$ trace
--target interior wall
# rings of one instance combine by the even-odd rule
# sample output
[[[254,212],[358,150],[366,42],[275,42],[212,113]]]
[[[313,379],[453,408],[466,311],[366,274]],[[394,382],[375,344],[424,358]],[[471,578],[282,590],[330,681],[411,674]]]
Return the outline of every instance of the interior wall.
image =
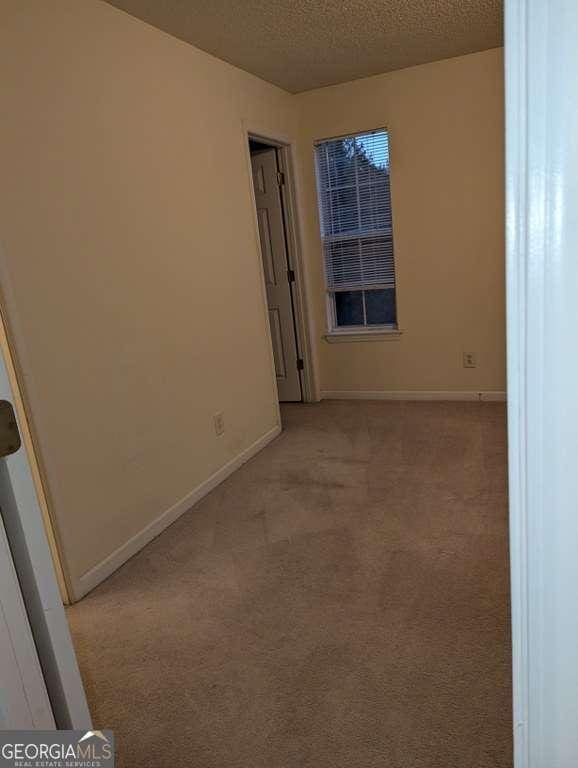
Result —
[[[313,300],[312,312],[322,388],[327,393],[466,392],[503,392],[505,388],[504,181],[503,51],[495,49],[302,93],[295,97],[301,118],[300,159],[304,250]],[[399,326],[404,331],[399,340],[330,344],[323,339],[327,326],[323,270],[317,212],[313,152],[313,141],[386,126],[390,133],[391,180]],[[463,368],[463,352],[473,352],[477,358],[477,368]]]
[[[0,123],[0,164],[4,181],[0,189],[1,282],[7,319],[45,475],[48,497],[69,580],[77,597],[110,569],[156,530],[155,523],[164,511],[185,508],[192,493],[217,471],[278,431],[279,417],[251,195],[245,130],[291,135],[294,111],[290,95],[96,0],[0,0],[0,82],[3,117]],[[214,435],[213,414],[223,410],[226,430],[222,438]]]

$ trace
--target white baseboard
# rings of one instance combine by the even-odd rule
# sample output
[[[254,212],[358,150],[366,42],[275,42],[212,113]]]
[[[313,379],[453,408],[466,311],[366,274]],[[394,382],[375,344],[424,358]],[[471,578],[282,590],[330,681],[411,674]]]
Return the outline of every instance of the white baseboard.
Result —
[[[74,600],[78,600],[88,593],[120,567],[129,559],[205,496],[245,463],[258,453],[269,443],[279,435],[282,427],[278,425],[261,437],[238,455],[229,461],[206,480],[150,523],[141,531],[132,537],[104,560],[85,573],[73,586]]]
[[[436,390],[432,391],[413,390],[407,391],[387,391],[380,390],[376,391],[323,391],[320,399],[355,400],[391,400],[414,401],[471,401],[506,402],[506,391],[440,391]]]

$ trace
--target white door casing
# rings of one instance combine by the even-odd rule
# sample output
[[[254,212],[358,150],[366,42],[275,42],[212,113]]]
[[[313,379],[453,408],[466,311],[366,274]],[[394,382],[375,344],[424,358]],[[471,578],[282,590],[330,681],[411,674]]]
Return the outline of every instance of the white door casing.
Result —
[[[267,296],[268,312],[279,398],[281,402],[294,401],[301,401],[302,397],[292,300],[283,216],[282,202],[279,188],[277,156],[274,147],[251,154],[253,181],[264,277]]]
[[[578,47],[578,3],[574,0],[506,0],[506,112],[508,419],[514,709],[515,768],[576,768],[578,761],[578,418],[576,338],[578,331]]]

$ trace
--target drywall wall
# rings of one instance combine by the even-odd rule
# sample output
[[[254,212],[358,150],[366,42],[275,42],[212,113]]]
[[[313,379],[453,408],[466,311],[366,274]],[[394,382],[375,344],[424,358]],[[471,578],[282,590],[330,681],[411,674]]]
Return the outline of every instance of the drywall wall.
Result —
[[[505,391],[504,206],[503,50],[495,49],[304,93],[294,97],[301,113],[300,168],[305,255],[313,300],[312,310],[322,390],[335,393],[431,392],[464,393],[475,391]],[[322,339],[326,329],[326,310],[313,161],[313,141],[384,126],[390,130],[391,175],[399,323],[403,333],[399,340],[330,344]],[[464,369],[462,352],[473,352],[477,358],[476,369]]]
[[[0,98],[3,114],[0,123],[0,238],[3,244],[0,277],[7,318],[47,486],[48,497],[70,584],[76,596],[90,588],[188,505],[197,490],[222,468],[229,468],[276,432],[279,422],[243,128],[290,134],[293,111],[290,95],[193,48],[97,0],[0,0]],[[223,411],[227,430],[221,438],[214,435],[213,413]]]

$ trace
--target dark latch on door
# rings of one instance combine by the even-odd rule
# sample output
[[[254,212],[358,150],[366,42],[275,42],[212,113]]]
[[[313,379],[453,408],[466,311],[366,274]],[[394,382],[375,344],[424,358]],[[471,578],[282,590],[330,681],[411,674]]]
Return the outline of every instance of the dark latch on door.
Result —
[[[6,400],[0,400],[0,458],[15,453],[21,446],[21,440],[14,411],[11,403]]]

